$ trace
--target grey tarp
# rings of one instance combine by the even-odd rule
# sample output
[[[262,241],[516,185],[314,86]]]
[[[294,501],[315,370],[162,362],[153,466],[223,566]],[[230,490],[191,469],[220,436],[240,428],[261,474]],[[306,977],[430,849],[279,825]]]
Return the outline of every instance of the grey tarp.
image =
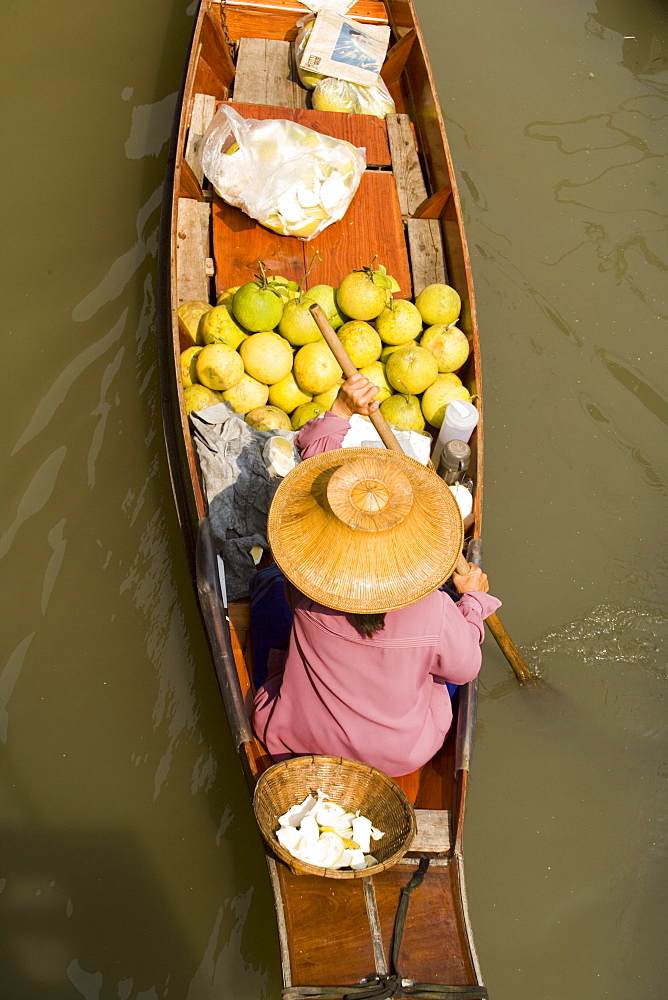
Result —
[[[196,448],[204,481],[210,523],[214,536],[219,543],[225,566],[225,576],[228,599],[232,601],[248,596],[250,583],[257,570],[249,550],[256,545],[268,551],[267,530],[267,515],[272,498],[282,479],[267,472],[262,456],[262,450],[268,438],[280,436],[292,441],[295,435],[292,431],[255,431],[225,402],[190,414]]]

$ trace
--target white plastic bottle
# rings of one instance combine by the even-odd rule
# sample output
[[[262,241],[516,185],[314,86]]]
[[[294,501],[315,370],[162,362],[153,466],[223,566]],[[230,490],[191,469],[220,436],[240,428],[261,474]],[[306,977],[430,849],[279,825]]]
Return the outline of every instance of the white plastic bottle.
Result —
[[[479,414],[475,406],[471,403],[460,400],[455,400],[446,407],[444,419],[432,453],[431,460],[437,469],[444,446],[447,442],[454,439],[468,442],[478,422]]]

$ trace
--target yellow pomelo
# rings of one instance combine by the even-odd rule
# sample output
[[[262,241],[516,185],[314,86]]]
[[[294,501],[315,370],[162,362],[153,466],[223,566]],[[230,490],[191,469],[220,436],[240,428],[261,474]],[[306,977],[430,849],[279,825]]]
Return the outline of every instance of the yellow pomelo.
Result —
[[[312,394],[304,392],[300,389],[295,380],[293,373],[291,371],[285,378],[269,387],[269,403],[289,414],[298,406],[306,402],[310,402],[312,398]]]
[[[236,291],[238,290],[239,286],[234,286],[221,292],[218,296],[216,303],[217,306],[224,305],[230,306]]]
[[[359,109],[359,103],[354,89],[346,81],[331,77],[327,77],[317,82],[312,94],[312,107],[317,110],[345,113],[357,113]]]
[[[292,370],[293,355],[291,346],[284,338],[274,332],[258,332],[247,338],[240,346],[239,350],[246,372],[254,378],[267,385],[273,384],[284,378]]]
[[[297,348],[322,339],[322,335],[310,311],[310,307],[316,301],[306,295],[288,301],[285,305],[278,329],[280,335],[286,339],[289,343]]]
[[[245,420],[250,426],[257,430],[267,431],[270,430],[291,430],[291,424],[289,416],[282,410],[269,404],[254,408],[246,413]]]
[[[268,278],[268,283],[271,288],[279,293],[284,302],[297,297],[300,291],[300,287],[298,283],[290,280],[281,275],[273,275]]]
[[[307,422],[325,412],[326,408],[312,401],[297,407],[292,414],[291,425],[293,430],[298,430]]]
[[[198,339],[198,328],[200,319],[202,315],[211,309],[211,305],[203,301],[191,301],[182,304],[177,311],[179,325],[179,329],[186,342],[192,345],[204,343],[201,339]]]
[[[232,348],[220,343],[214,343],[203,347],[197,358],[196,365],[197,377],[201,383],[211,389],[219,391],[230,389],[239,382],[244,373],[243,361],[238,353]]]
[[[330,409],[338,395],[339,390],[343,380],[338,380],[337,382],[324,392],[316,395],[313,398],[313,402],[321,406],[326,410]]]
[[[298,385],[302,390],[312,396],[324,392],[342,377],[342,371],[325,341],[315,343],[311,343],[301,347],[294,357],[293,374]]]
[[[401,287],[397,281],[393,276],[387,275],[386,276],[391,283],[390,288],[386,289],[386,303],[388,306],[392,299],[394,294],[401,291]]]
[[[455,371],[463,365],[469,354],[469,341],[465,334],[455,326],[448,327],[442,324],[436,324],[428,328],[424,333],[420,341],[420,345],[431,352],[437,360],[440,373],[450,373]]]
[[[419,311],[415,305],[406,299],[397,299],[390,302],[377,317],[375,326],[383,342],[389,345],[404,345],[418,337],[422,330],[422,318]]]
[[[387,421],[399,429],[420,431],[424,430],[425,425],[419,399],[414,395],[397,393],[384,400],[380,405],[380,410]]]
[[[222,393],[223,400],[229,403],[235,412],[245,414],[251,410],[263,406],[267,403],[269,390],[266,385],[244,373],[236,384]]]
[[[373,363],[379,358],[382,350],[382,343],[379,335],[367,322],[357,320],[353,320],[344,324],[338,332],[341,341],[355,367],[360,368]]]
[[[192,385],[198,382],[196,370],[196,360],[203,347],[199,346],[194,346],[188,348],[180,354],[180,367],[182,383],[184,388]]]
[[[365,270],[353,272],[345,277],[340,284],[336,293],[336,301],[339,309],[347,316],[355,319],[368,321],[377,317],[385,307],[386,301],[386,289],[374,281],[372,276]]]
[[[389,383],[399,392],[416,395],[422,392],[433,383],[438,374],[438,363],[432,354],[423,347],[407,345],[394,352],[387,361],[386,370],[386,376]]]
[[[425,323],[429,326],[437,324],[450,325],[456,321],[460,313],[461,305],[461,298],[454,288],[444,283],[435,283],[425,287],[417,296],[415,303]]]
[[[386,364],[389,357],[403,346],[417,346],[417,341],[410,341],[406,344],[392,345],[386,345],[383,349],[379,360],[384,364]]]
[[[307,296],[319,304],[323,310],[333,328],[337,331],[345,322],[345,318],[338,308],[336,302],[336,289],[332,286],[324,284],[320,284],[308,289]]]
[[[373,398],[381,403],[392,394],[392,388],[388,382],[386,376],[386,366],[380,361],[376,361],[365,367],[360,369],[360,374],[364,375],[371,382],[378,387],[378,392]]]
[[[203,385],[199,384],[194,384],[184,388],[184,402],[186,413],[207,408],[220,402],[218,395]]]
[[[246,339],[247,334],[236,321],[228,305],[217,305],[201,316],[198,334],[201,343],[208,344],[221,343],[235,349]]]
[[[463,400],[467,402],[471,402],[471,397],[465,386],[453,383],[450,375],[446,373],[438,376],[432,385],[425,390],[422,397],[421,405],[424,416],[431,425],[437,428],[441,427],[447,405],[454,400]]]

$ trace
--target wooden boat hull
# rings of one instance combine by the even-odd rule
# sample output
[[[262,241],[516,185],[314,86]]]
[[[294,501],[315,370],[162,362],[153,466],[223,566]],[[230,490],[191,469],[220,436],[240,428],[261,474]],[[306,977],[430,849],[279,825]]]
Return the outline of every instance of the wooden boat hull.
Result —
[[[270,75],[248,70],[258,59],[274,57],[273,43],[287,43],[294,37],[296,20],[308,11],[300,4],[287,0],[203,2],[194,26],[165,184],[160,254],[159,351],[165,436],[176,505],[221,690],[249,788],[270,761],[250,727],[247,707],[252,688],[248,668],[248,603],[226,605],[219,555],[208,524],[206,501],[187,420],[179,376],[179,355],[185,344],[179,333],[177,309],[181,301],[210,300],[223,289],[250,279],[258,257],[289,279],[300,280],[316,248],[321,252],[310,281],[337,285],[341,277],[376,254],[401,283],[403,296],[411,297],[432,280],[447,280],[462,296],[461,326],[473,346],[463,379],[481,406],[480,356],[471,274],[453,168],[423,41],[411,0],[361,0],[350,13],[356,18],[391,25],[394,43],[383,71],[398,110],[384,122],[363,116],[315,112],[306,107],[305,92],[290,78],[272,91]],[[427,837],[400,864],[370,879],[343,881],[296,875],[266,852],[275,899],[285,987],[355,982],[371,973],[391,971],[391,937],[400,893],[423,855],[432,859],[425,881],[412,895],[399,955],[402,974],[418,982],[441,984],[481,984],[481,977],[469,922],[463,871],[462,837],[467,778],[475,723],[477,684],[460,689],[454,725],[442,750],[422,771],[399,782],[413,798]],[[288,117],[366,147],[368,168],[347,215],[310,243],[270,233],[211,194],[197,169],[196,146],[218,102],[230,102],[246,117]],[[482,418],[472,440],[475,493],[474,519],[468,535],[480,535],[482,510]],[[232,60],[228,39],[237,45],[237,66]]]

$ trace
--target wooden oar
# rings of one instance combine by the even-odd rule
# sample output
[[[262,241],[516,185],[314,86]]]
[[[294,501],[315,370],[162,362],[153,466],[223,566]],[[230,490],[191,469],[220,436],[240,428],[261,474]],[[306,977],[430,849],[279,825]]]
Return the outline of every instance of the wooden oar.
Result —
[[[512,668],[517,678],[521,683],[532,682],[537,679],[530,671],[496,613],[484,619],[488,627]],[[319,305],[315,304],[309,308],[312,314],[346,379],[358,373],[345,348]],[[403,454],[401,446],[379,409],[369,415],[372,423],[387,448]],[[458,574],[465,575],[470,572],[469,564],[461,553],[458,559],[455,569]]]

